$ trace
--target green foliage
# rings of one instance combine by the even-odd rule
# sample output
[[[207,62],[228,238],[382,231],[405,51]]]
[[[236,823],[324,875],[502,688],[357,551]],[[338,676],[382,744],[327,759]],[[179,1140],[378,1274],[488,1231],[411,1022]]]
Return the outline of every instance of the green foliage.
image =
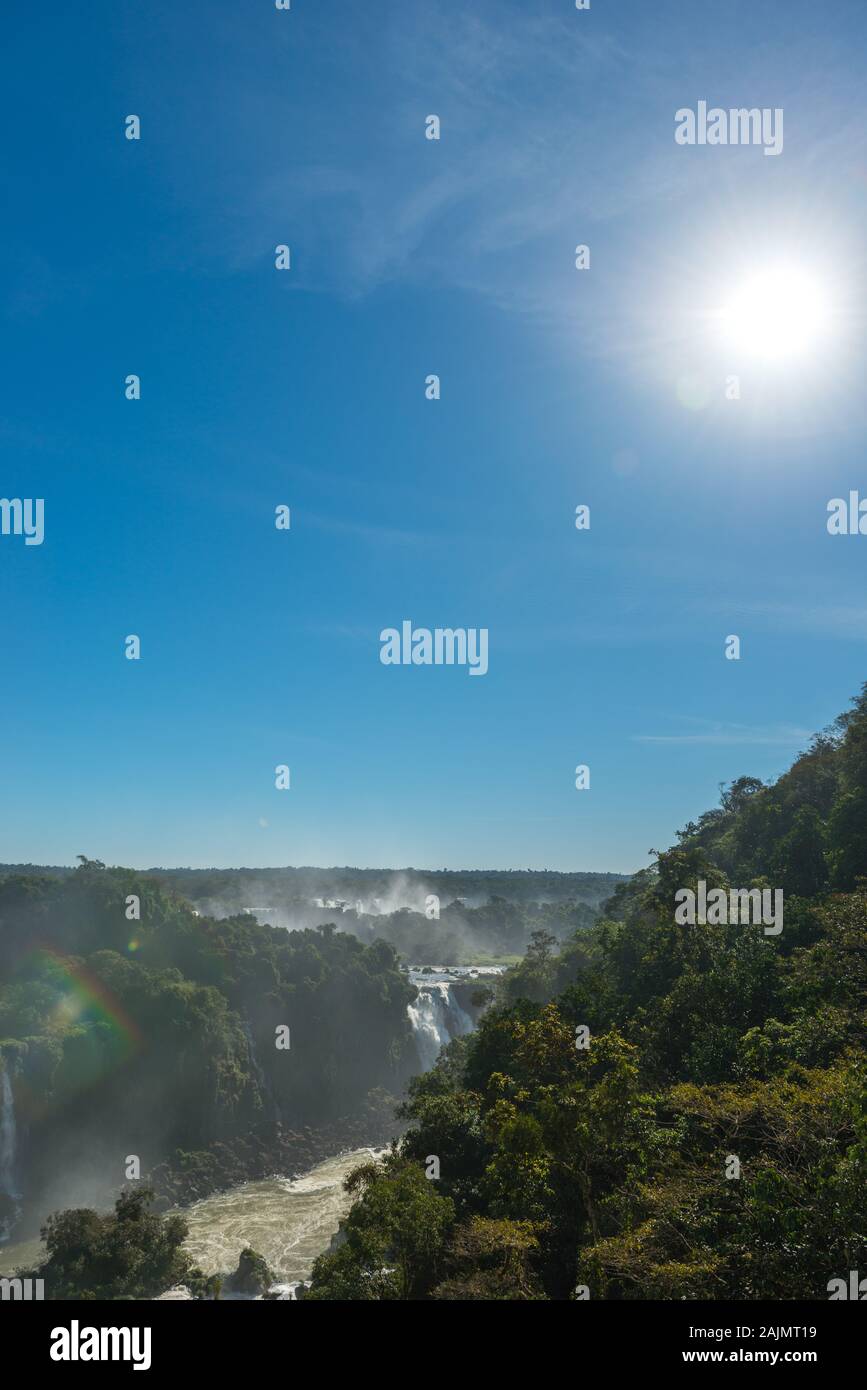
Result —
[[[389,1156],[380,1164],[369,1164],[355,1170],[345,1181],[349,1192],[363,1190],[364,1198],[353,1207],[343,1229],[345,1240],[335,1252],[319,1257],[314,1267],[312,1288],[306,1296],[315,1299],[409,1300],[419,1298],[436,1280],[442,1265],[446,1236],[454,1222],[454,1204],[446,1197],[440,1197],[418,1166]]]
[[[538,1237],[532,1223],[484,1218],[477,1216],[455,1228],[449,1243],[445,1265],[446,1277],[432,1289],[431,1298],[444,1301],[536,1301],[545,1296],[533,1267],[539,1250]]]
[[[73,1209],[49,1217],[41,1232],[49,1258],[35,1273],[44,1281],[46,1298],[53,1300],[152,1299],[173,1285],[189,1282],[194,1275],[190,1258],[181,1248],[189,1228],[180,1216],[163,1217],[147,1211],[154,1194],[144,1187],[119,1196],[113,1214],[101,1215],[88,1209]]]

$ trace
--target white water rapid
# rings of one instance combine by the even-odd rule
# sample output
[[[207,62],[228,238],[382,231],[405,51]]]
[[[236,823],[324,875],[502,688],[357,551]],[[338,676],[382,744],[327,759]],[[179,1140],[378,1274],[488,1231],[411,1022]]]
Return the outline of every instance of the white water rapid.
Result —
[[[296,1284],[309,1278],[315,1258],[326,1251],[353,1199],[343,1189],[343,1180],[352,1169],[373,1158],[377,1151],[365,1147],[330,1158],[296,1179],[274,1177],[244,1184],[228,1191],[210,1196],[179,1212],[187,1222],[190,1230],[184,1246],[206,1275],[235,1270],[241,1250],[248,1245],[262,1255],[278,1281],[273,1288],[285,1299],[293,1299]]]

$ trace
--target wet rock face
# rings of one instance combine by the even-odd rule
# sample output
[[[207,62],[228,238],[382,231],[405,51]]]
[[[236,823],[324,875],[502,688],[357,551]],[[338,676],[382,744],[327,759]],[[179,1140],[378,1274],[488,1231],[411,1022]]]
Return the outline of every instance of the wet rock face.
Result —
[[[203,1150],[174,1154],[171,1159],[155,1168],[150,1176],[150,1183],[158,1195],[157,1210],[186,1205],[239,1184],[272,1176],[302,1173],[342,1151],[369,1146],[380,1147],[388,1144],[403,1127],[392,1118],[396,1099],[390,1096],[382,1105],[313,1130],[307,1127],[297,1132],[270,1122],[243,1136],[219,1141]]]
[[[274,1276],[268,1267],[264,1258],[255,1251],[248,1247],[241,1251],[237,1270],[226,1278],[225,1287],[228,1293],[249,1297],[263,1296],[274,1283]]]
[[[16,1196],[15,1174],[17,1153],[17,1132],[15,1107],[10,1069],[0,1054],[0,1192],[9,1197]]]

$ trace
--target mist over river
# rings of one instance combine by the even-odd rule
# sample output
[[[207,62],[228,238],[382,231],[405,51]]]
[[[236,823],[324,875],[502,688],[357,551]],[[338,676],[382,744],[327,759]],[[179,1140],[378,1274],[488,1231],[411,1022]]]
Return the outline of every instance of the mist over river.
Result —
[[[358,1148],[327,1159],[296,1179],[276,1177],[247,1183],[196,1202],[192,1206],[174,1209],[190,1226],[184,1246],[205,1274],[227,1273],[237,1268],[240,1252],[248,1245],[264,1257],[285,1297],[292,1298],[291,1285],[308,1279],[317,1256],[327,1251],[342,1218],[348,1213],[352,1199],[343,1189],[344,1178],[354,1168],[383,1152],[372,1148]],[[44,1258],[44,1247],[39,1240],[0,1247],[0,1274],[12,1274],[17,1266],[27,1266]],[[184,1297],[176,1293],[167,1297]]]

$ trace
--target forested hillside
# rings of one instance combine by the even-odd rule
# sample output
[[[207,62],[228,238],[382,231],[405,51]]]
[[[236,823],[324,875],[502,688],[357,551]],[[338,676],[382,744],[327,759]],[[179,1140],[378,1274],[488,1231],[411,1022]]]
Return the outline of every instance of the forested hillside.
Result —
[[[385,1162],[358,1170],[351,1182],[358,1199],[345,1225],[346,1242],[318,1260],[309,1297],[321,1299],[827,1299],[829,1281],[867,1267],[867,1057],[867,692],[771,786],[744,776],[725,789],[719,806],[685,828],[674,846],[612,896],[601,921],[557,952],[553,938],[541,931],[473,1036],[452,1043],[433,1072],[413,1081],[405,1113],[411,1128]],[[784,930],[771,936],[760,922],[676,925],[675,896],[703,880],[708,888],[784,890]]]
[[[142,875],[87,860],[67,877],[8,876],[0,881],[0,1065],[14,1108],[16,1151],[7,1190],[14,1185],[26,1207],[46,1201],[94,1200],[117,1191],[125,1180],[127,1155],[139,1156],[143,1175],[178,1150],[188,1167],[199,1149],[248,1136],[259,1125],[325,1125],[363,1105],[374,1087],[398,1093],[416,1062],[405,1007],[414,994],[386,941],[367,946],[332,927],[290,933],[259,925],[250,916],[213,921]]]

